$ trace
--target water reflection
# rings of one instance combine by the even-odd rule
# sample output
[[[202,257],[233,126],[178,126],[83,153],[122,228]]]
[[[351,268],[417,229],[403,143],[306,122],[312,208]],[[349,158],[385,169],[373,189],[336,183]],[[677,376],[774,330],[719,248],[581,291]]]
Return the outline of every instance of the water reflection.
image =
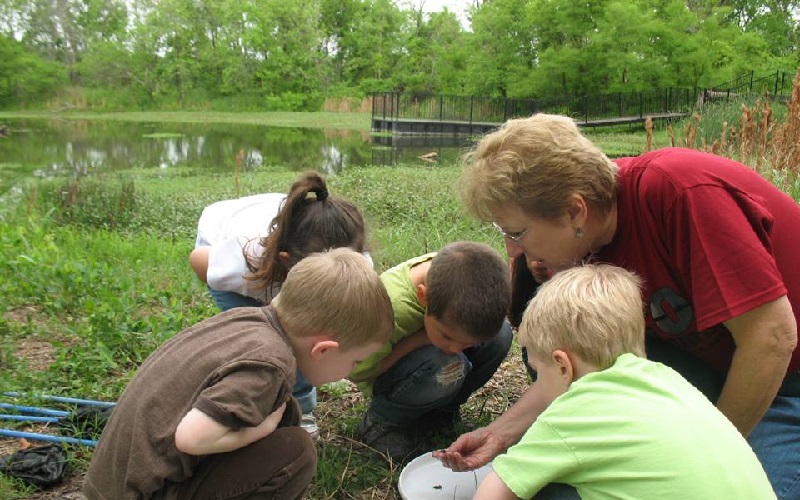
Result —
[[[0,140],[0,163],[30,165],[38,169],[35,175],[44,176],[87,175],[91,173],[149,168],[166,169],[186,166],[218,172],[268,169],[277,166],[298,171],[312,169],[331,175],[345,169],[368,165],[395,165],[401,163],[427,164],[455,160],[469,143],[468,139],[449,137],[371,137],[368,132],[229,124],[163,124],[104,121],[42,120],[7,120],[12,135]]]

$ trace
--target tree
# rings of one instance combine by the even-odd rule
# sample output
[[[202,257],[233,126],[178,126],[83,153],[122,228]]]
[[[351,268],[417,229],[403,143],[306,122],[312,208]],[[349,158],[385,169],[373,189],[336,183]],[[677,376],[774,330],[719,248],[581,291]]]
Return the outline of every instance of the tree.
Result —
[[[5,107],[23,104],[48,98],[65,82],[65,75],[62,68],[58,64],[48,61],[26,48],[19,41],[4,35],[0,35],[0,106]]]
[[[525,87],[516,88],[521,80],[524,80],[537,65],[540,47],[540,39],[537,27],[533,22],[533,4],[527,0],[491,0],[472,10],[472,23],[473,33],[470,47],[472,55],[468,61],[469,75],[468,87],[470,92],[476,95],[506,96],[525,94]]]

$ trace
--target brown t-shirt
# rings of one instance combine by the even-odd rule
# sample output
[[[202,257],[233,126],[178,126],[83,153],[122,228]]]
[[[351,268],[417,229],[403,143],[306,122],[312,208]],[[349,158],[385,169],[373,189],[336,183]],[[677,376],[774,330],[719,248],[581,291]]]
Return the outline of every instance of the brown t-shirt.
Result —
[[[84,482],[84,492],[89,499],[115,500],[148,498],[163,487],[167,481],[181,482],[189,478],[202,457],[188,455],[177,450],[174,441],[176,426],[192,408],[197,408],[221,424],[234,430],[259,424],[291,396],[291,389],[295,382],[296,362],[283,330],[272,307],[236,308],[207,319],[181,332],[164,344],[147,358],[120,397],[111,417],[100,438]]]

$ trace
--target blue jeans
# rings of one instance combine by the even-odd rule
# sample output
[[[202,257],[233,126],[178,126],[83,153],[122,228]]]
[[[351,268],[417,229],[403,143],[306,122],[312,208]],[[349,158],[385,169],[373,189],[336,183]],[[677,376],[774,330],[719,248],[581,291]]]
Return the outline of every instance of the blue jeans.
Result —
[[[457,354],[448,354],[433,346],[426,346],[411,352],[399,360],[388,370],[375,380],[369,411],[376,419],[403,426],[411,425],[426,414],[433,411],[457,412],[461,404],[467,401],[471,394],[484,385],[494,374],[507,355],[512,341],[512,332],[508,322],[504,322],[498,334],[491,339]]]
[[[800,500],[800,372],[787,375],[784,384],[765,415],[747,439],[764,468],[779,500]],[[684,352],[659,340],[648,338],[646,344],[649,359],[661,362],[676,370],[705,394],[712,402],[716,402],[724,382],[723,376],[711,370],[701,362]]]
[[[209,287],[213,300],[221,311],[226,311],[233,308],[242,307],[261,307],[265,305],[253,298],[242,295],[234,292],[214,290]],[[293,388],[293,395],[297,400],[301,409],[302,413],[309,413],[316,407],[317,399],[316,389],[308,382],[299,370],[297,370],[297,380]]]

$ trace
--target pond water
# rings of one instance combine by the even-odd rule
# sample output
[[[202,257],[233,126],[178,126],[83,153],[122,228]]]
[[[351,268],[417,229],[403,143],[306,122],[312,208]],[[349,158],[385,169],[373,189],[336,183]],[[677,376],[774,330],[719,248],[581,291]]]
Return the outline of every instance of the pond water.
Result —
[[[369,133],[346,130],[275,127],[239,124],[147,123],[107,121],[39,120],[2,120],[10,127],[11,135],[0,139],[0,163],[32,166],[36,176],[86,175],[95,172],[147,168],[167,169],[182,165],[222,172],[226,171],[262,169],[277,165],[297,171],[314,170],[329,174],[364,165],[392,166],[401,163],[435,164],[430,157],[442,162],[455,160],[470,145],[469,138],[443,137],[371,137]]]

